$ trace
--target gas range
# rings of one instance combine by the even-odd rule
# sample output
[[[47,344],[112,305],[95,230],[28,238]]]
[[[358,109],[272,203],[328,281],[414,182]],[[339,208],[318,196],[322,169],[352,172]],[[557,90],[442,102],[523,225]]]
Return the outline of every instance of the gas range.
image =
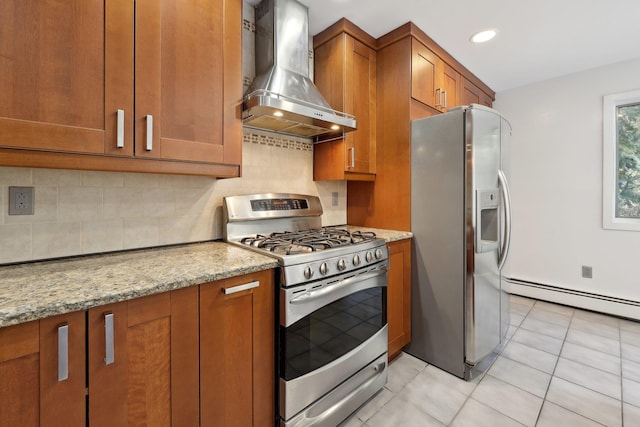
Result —
[[[345,227],[321,227],[322,208],[318,197],[298,194],[271,193],[225,197],[223,202],[224,238],[228,242],[278,259],[280,275],[276,304],[279,317],[277,358],[279,427],[336,426],[383,387],[387,378],[388,336],[387,313],[388,253],[385,241],[368,232],[351,232]]]
[[[345,227],[322,227],[321,222],[322,208],[318,197],[307,195],[275,193],[224,197],[223,207],[225,226],[224,232],[226,241],[264,254],[278,259],[282,268],[280,285],[286,287],[347,273],[387,259],[388,255],[384,240],[376,237],[373,232],[350,231]]]

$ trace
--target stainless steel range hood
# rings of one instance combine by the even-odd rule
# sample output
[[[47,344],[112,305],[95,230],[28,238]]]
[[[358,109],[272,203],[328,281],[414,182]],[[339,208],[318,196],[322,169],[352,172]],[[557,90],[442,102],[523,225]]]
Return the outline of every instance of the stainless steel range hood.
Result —
[[[317,140],[331,139],[342,136],[346,132],[357,129],[355,117],[332,109],[309,78],[309,53],[308,8],[295,0],[263,0],[256,8],[256,33],[255,37],[256,61],[256,77],[244,96],[242,117],[244,126],[295,136],[312,137]]]

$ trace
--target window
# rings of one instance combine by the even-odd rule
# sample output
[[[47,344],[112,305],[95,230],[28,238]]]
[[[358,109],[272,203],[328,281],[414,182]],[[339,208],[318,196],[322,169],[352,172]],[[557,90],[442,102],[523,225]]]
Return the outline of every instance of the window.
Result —
[[[603,226],[607,229],[632,230],[640,231],[640,90],[605,96],[603,106]]]

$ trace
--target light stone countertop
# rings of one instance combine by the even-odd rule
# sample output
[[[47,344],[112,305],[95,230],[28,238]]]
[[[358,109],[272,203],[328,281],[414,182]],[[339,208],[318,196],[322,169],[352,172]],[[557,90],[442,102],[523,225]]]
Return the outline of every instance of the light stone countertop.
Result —
[[[0,268],[0,328],[33,320],[135,298],[277,267],[277,259],[221,242],[202,243],[149,249],[5,266]]]
[[[208,242],[79,257],[4,266],[0,266],[0,328],[60,314],[87,309],[99,306],[250,273],[278,267],[277,259],[222,242]],[[372,231],[389,242],[411,238],[413,233],[362,227],[347,226],[349,230]]]
[[[375,233],[377,237],[384,238],[387,242],[391,242],[400,240],[409,239],[413,237],[412,233],[408,231],[400,231],[371,228],[347,225],[348,231],[370,231]]]

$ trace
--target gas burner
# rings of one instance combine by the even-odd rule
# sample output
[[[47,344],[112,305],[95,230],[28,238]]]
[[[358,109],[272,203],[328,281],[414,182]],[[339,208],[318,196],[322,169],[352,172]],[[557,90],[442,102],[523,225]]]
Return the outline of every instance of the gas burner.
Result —
[[[333,227],[324,227],[320,229],[309,229],[292,232],[288,231],[278,232],[274,232],[267,235],[259,234],[249,237],[242,238],[240,243],[282,255],[291,255],[304,253],[315,252],[356,244],[376,238],[375,233],[358,231],[354,232],[350,232],[346,229]]]

